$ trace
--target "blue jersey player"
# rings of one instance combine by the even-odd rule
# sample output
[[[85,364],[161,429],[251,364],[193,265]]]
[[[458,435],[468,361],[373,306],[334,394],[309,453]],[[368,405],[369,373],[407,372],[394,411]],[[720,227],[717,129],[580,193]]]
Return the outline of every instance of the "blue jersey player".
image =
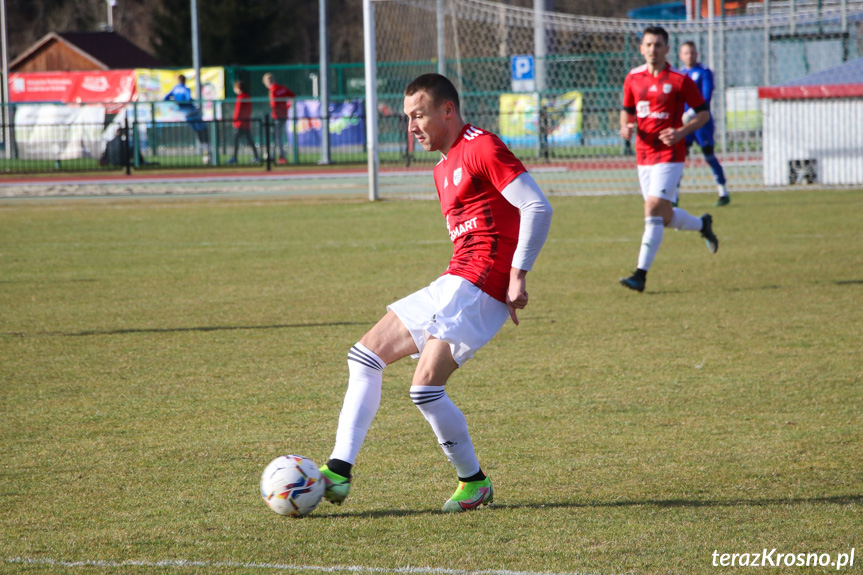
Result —
[[[697,141],[704,155],[705,160],[712,170],[718,186],[719,198],[715,205],[724,206],[730,204],[730,198],[726,185],[726,178],[722,167],[714,153],[714,122],[711,114],[710,120],[701,128],[697,130],[686,138],[687,149],[690,149],[693,142]],[[698,87],[709,109],[711,101],[714,84],[712,71],[698,61],[698,52],[694,42],[688,41],[681,45],[680,52],[680,59],[683,65],[682,71],[690,77]],[[684,117],[695,113],[686,106]]]
[[[209,155],[209,139],[206,126],[201,111],[193,101],[191,91],[186,85],[186,77],[182,74],[178,76],[178,84],[164,97],[163,101],[172,101],[176,103],[179,110],[185,114],[186,121],[197,137],[203,150],[203,163],[208,164],[210,160]]]

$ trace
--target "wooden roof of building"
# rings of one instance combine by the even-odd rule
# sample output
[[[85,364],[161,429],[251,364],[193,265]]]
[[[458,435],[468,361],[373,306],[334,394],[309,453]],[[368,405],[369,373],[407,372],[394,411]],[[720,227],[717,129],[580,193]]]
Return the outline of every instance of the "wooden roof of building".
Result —
[[[43,71],[98,70],[164,67],[160,61],[122,36],[112,31],[98,32],[54,32],[47,34],[10,63],[10,72]]]

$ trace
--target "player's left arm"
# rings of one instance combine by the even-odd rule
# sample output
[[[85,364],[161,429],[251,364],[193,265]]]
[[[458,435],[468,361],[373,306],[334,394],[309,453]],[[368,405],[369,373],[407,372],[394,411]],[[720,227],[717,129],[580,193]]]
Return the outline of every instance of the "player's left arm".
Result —
[[[712,71],[708,68],[705,68],[700,86],[702,95],[709,108],[710,106],[714,89],[714,80]]]
[[[691,109],[695,111],[695,116],[687,121],[682,127],[678,128],[669,127],[662,130],[659,135],[659,140],[669,147],[673,146],[706,124],[710,120],[710,115],[708,105],[702,96],[698,87],[692,79],[685,75],[681,88],[681,95],[684,101]]]
[[[505,187],[501,192],[505,199],[520,210],[520,221],[518,242],[513,258],[506,301],[513,322],[518,326],[517,309],[524,309],[528,302],[528,294],[526,290],[526,275],[531,269],[548,236],[553,211],[551,206],[536,182],[529,173],[523,172]]]

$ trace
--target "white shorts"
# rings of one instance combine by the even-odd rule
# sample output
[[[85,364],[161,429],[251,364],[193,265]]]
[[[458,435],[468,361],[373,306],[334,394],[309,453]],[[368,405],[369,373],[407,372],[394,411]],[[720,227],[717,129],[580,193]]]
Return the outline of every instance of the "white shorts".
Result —
[[[407,328],[420,352],[411,356],[417,359],[430,337],[449,342],[455,362],[460,366],[494,337],[510,316],[507,306],[484,292],[463,278],[452,275],[443,275],[426,287],[388,306],[387,309],[393,311]]]
[[[650,196],[666,199],[673,203],[677,202],[679,189],[683,174],[684,163],[661,163],[647,166],[638,165],[638,172],[641,190],[645,201]]]

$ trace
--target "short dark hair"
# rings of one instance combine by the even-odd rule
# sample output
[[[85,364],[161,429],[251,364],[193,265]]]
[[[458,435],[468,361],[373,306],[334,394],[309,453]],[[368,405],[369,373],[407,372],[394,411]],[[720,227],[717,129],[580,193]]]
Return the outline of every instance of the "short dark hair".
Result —
[[[643,32],[643,36],[649,34],[662,37],[664,40],[667,46],[669,42],[669,36],[667,31],[663,28],[659,26],[650,26],[645,28]]]
[[[241,80],[235,80],[233,84],[234,87],[238,88],[241,92],[245,92],[246,88],[244,82]]]
[[[412,96],[418,92],[423,91],[429,95],[433,105],[437,107],[448,101],[453,102],[457,113],[460,109],[459,95],[457,90],[450,80],[442,75],[434,73],[428,73],[420,76],[413,80],[405,89],[404,96]]]
[[[697,48],[694,42],[692,41],[687,41],[683,43],[682,43],[680,47],[688,46],[692,49],[697,51]]]
[[[178,76],[178,80],[182,83],[185,83],[186,79],[187,79],[185,75],[181,74]]]

